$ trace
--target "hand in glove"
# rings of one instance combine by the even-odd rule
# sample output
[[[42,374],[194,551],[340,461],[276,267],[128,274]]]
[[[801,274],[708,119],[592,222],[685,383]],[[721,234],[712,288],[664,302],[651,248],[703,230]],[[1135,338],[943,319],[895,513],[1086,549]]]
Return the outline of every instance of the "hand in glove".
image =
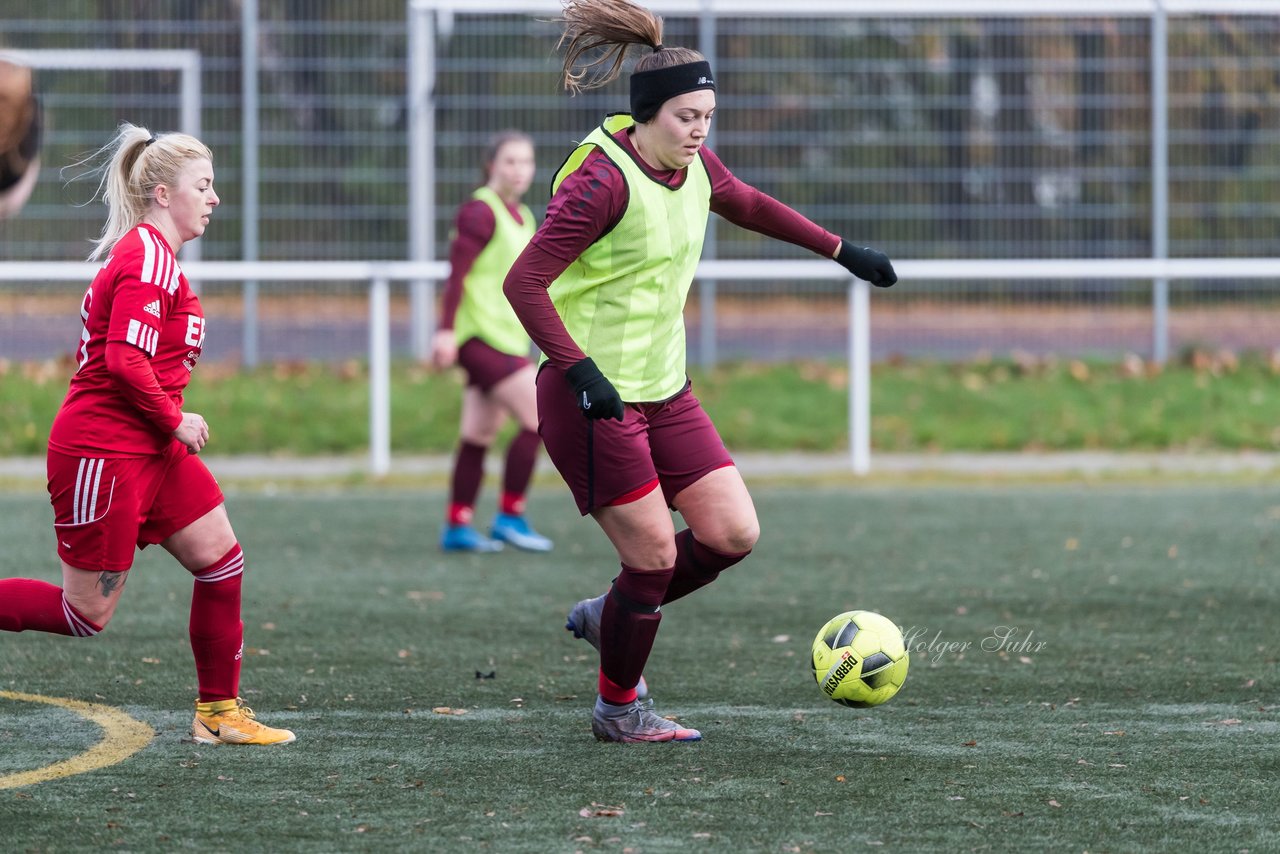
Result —
[[[896,283],[897,276],[887,255],[874,249],[858,247],[843,239],[835,256],[836,261],[856,276],[878,287],[889,287]]]
[[[574,390],[575,398],[585,417],[592,419],[612,418],[622,422],[624,415],[624,404],[613,385],[601,372],[589,356],[571,366],[565,373],[566,378]]]

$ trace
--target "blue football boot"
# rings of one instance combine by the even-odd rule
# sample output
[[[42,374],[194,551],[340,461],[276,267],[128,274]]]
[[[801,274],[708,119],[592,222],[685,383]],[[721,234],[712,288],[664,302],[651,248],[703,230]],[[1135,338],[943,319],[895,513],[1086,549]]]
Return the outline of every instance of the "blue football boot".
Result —
[[[443,551],[450,552],[489,553],[503,551],[503,543],[486,537],[470,526],[466,525],[448,525],[442,534],[440,546]]]
[[[535,552],[550,552],[553,547],[552,541],[535,531],[524,517],[510,514],[500,514],[495,518],[489,535],[496,541],[504,542],[524,551]]]

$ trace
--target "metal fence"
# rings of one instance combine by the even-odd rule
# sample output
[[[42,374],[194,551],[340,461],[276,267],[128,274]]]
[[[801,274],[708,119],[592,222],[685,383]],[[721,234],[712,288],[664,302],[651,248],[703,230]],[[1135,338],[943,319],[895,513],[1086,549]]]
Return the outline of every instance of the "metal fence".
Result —
[[[825,226],[906,259],[1280,257],[1280,10],[1263,3],[1166,3],[1175,14],[1154,18],[1151,3],[1115,0],[1080,16],[1081,4],[1029,4],[996,14],[993,2],[900,3],[880,16],[839,14],[837,2],[792,3],[786,16],[727,12],[753,3],[662,2],[669,43],[697,46],[716,60],[720,106],[711,144],[738,176],[791,204]],[[410,192],[409,6],[400,0],[355,3],[252,0],[31,3],[0,0],[0,50],[195,50],[201,55],[201,132],[216,152],[222,207],[200,249],[206,260],[404,259],[413,256]],[[491,132],[510,125],[530,130],[539,148],[539,177],[528,201],[540,211],[551,171],[603,113],[626,107],[621,84],[571,99],[557,88],[556,26],[535,9],[557,5],[513,0],[506,15],[477,2],[431,12],[435,61],[432,202],[424,256],[443,257],[453,210],[476,183],[478,150]],[[1063,279],[1020,282],[935,281],[875,295],[872,353],[956,357],[1011,350],[1100,355],[1150,351],[1157,322],[1148,281]],[[105,141],[121,119],[166,129],[180,126],[179,72],[46,69],[38,74],[48,125],[41,183],[21,218],[0,224],[0,261],[82,258],[103,217],[99,205],[78,207],[89,186],[65,182],[59,168]],[[690,305],[691,352],[726,358],[843,357],[846,338],[843,288],[781,278],[763,282],[718,281],[715,290],[696,290]],[[361,283],[272,283],[249,312],[239,283],[209,285],[226,321],[252,328],[262,357],[345,358],[364,354],[364,320],[342,327],[342,304],[366,299]],[[1168,291],[1169,347],[1274,348],[1280,299],[1276,280],[1178,281]],[[0,284],[0,358],[39,358],[69,350],[77,337],[61,328],[84,283],[58,289]],[[721,222],[707,255],[725,259],[805,258],[800,251]],[[329,305],[334,324],[323,336],[298,326],[291,304]],[[247,337],[211,339],[211,357],[245,358]],[[414,344],[396,299],[394,349],[407,354]],[[1163,151],[1168,183],[1153,180]]]

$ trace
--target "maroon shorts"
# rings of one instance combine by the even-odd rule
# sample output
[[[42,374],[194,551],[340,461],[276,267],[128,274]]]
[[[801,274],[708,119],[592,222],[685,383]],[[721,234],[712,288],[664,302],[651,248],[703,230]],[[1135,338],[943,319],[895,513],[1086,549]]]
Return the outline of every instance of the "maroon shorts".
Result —
[[[546,363],[540,369],[537,380],[539,432],[549,456],[571,490],[583,516],[597,508],[642,497],[656,479],[669,506],[677,494],[712,471],[733,464],[733,460],[688,383],[682,391],[664,402],[626,404],[622,423],[611,419],[588,420],[582,413],[563,372]]]
[[[457,353],[458,364],[463,368],[467,376],[467,385],[477,387],[483,392],[488,393],[500,382],[531,363],[528,358],[503,352],[493,347],[477,337],[472,337],[462,344]]]
[[[224,503],[223,493],[203,462],[175,439],[162,454],[142,457],[106,458],[82,458],[49,450],[47,458],[48,486],[55,515],[54,525],[58,556],[68,565],[91,571],[125,571],[133,565],[134,549],[159,543]]]

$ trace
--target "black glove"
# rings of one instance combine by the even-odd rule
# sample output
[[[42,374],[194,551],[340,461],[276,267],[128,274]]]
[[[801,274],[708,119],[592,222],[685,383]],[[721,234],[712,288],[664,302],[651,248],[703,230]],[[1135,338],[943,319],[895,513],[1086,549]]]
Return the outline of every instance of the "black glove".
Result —
[[[624,415],[624,407],[623,402],[612,384],[601,372],[589,356],[576,363],[566,370],[565,377],[573,388],[576,400],[585,417],[592,419],[612,418],[622,422]]]
[[[856,276],[878,287],[889,287],[896,283],[897,276],[887,255],[871,248],[860,248],[852,244],[847,240],[842,239],[839,250],[835,257],[836,261]]]

